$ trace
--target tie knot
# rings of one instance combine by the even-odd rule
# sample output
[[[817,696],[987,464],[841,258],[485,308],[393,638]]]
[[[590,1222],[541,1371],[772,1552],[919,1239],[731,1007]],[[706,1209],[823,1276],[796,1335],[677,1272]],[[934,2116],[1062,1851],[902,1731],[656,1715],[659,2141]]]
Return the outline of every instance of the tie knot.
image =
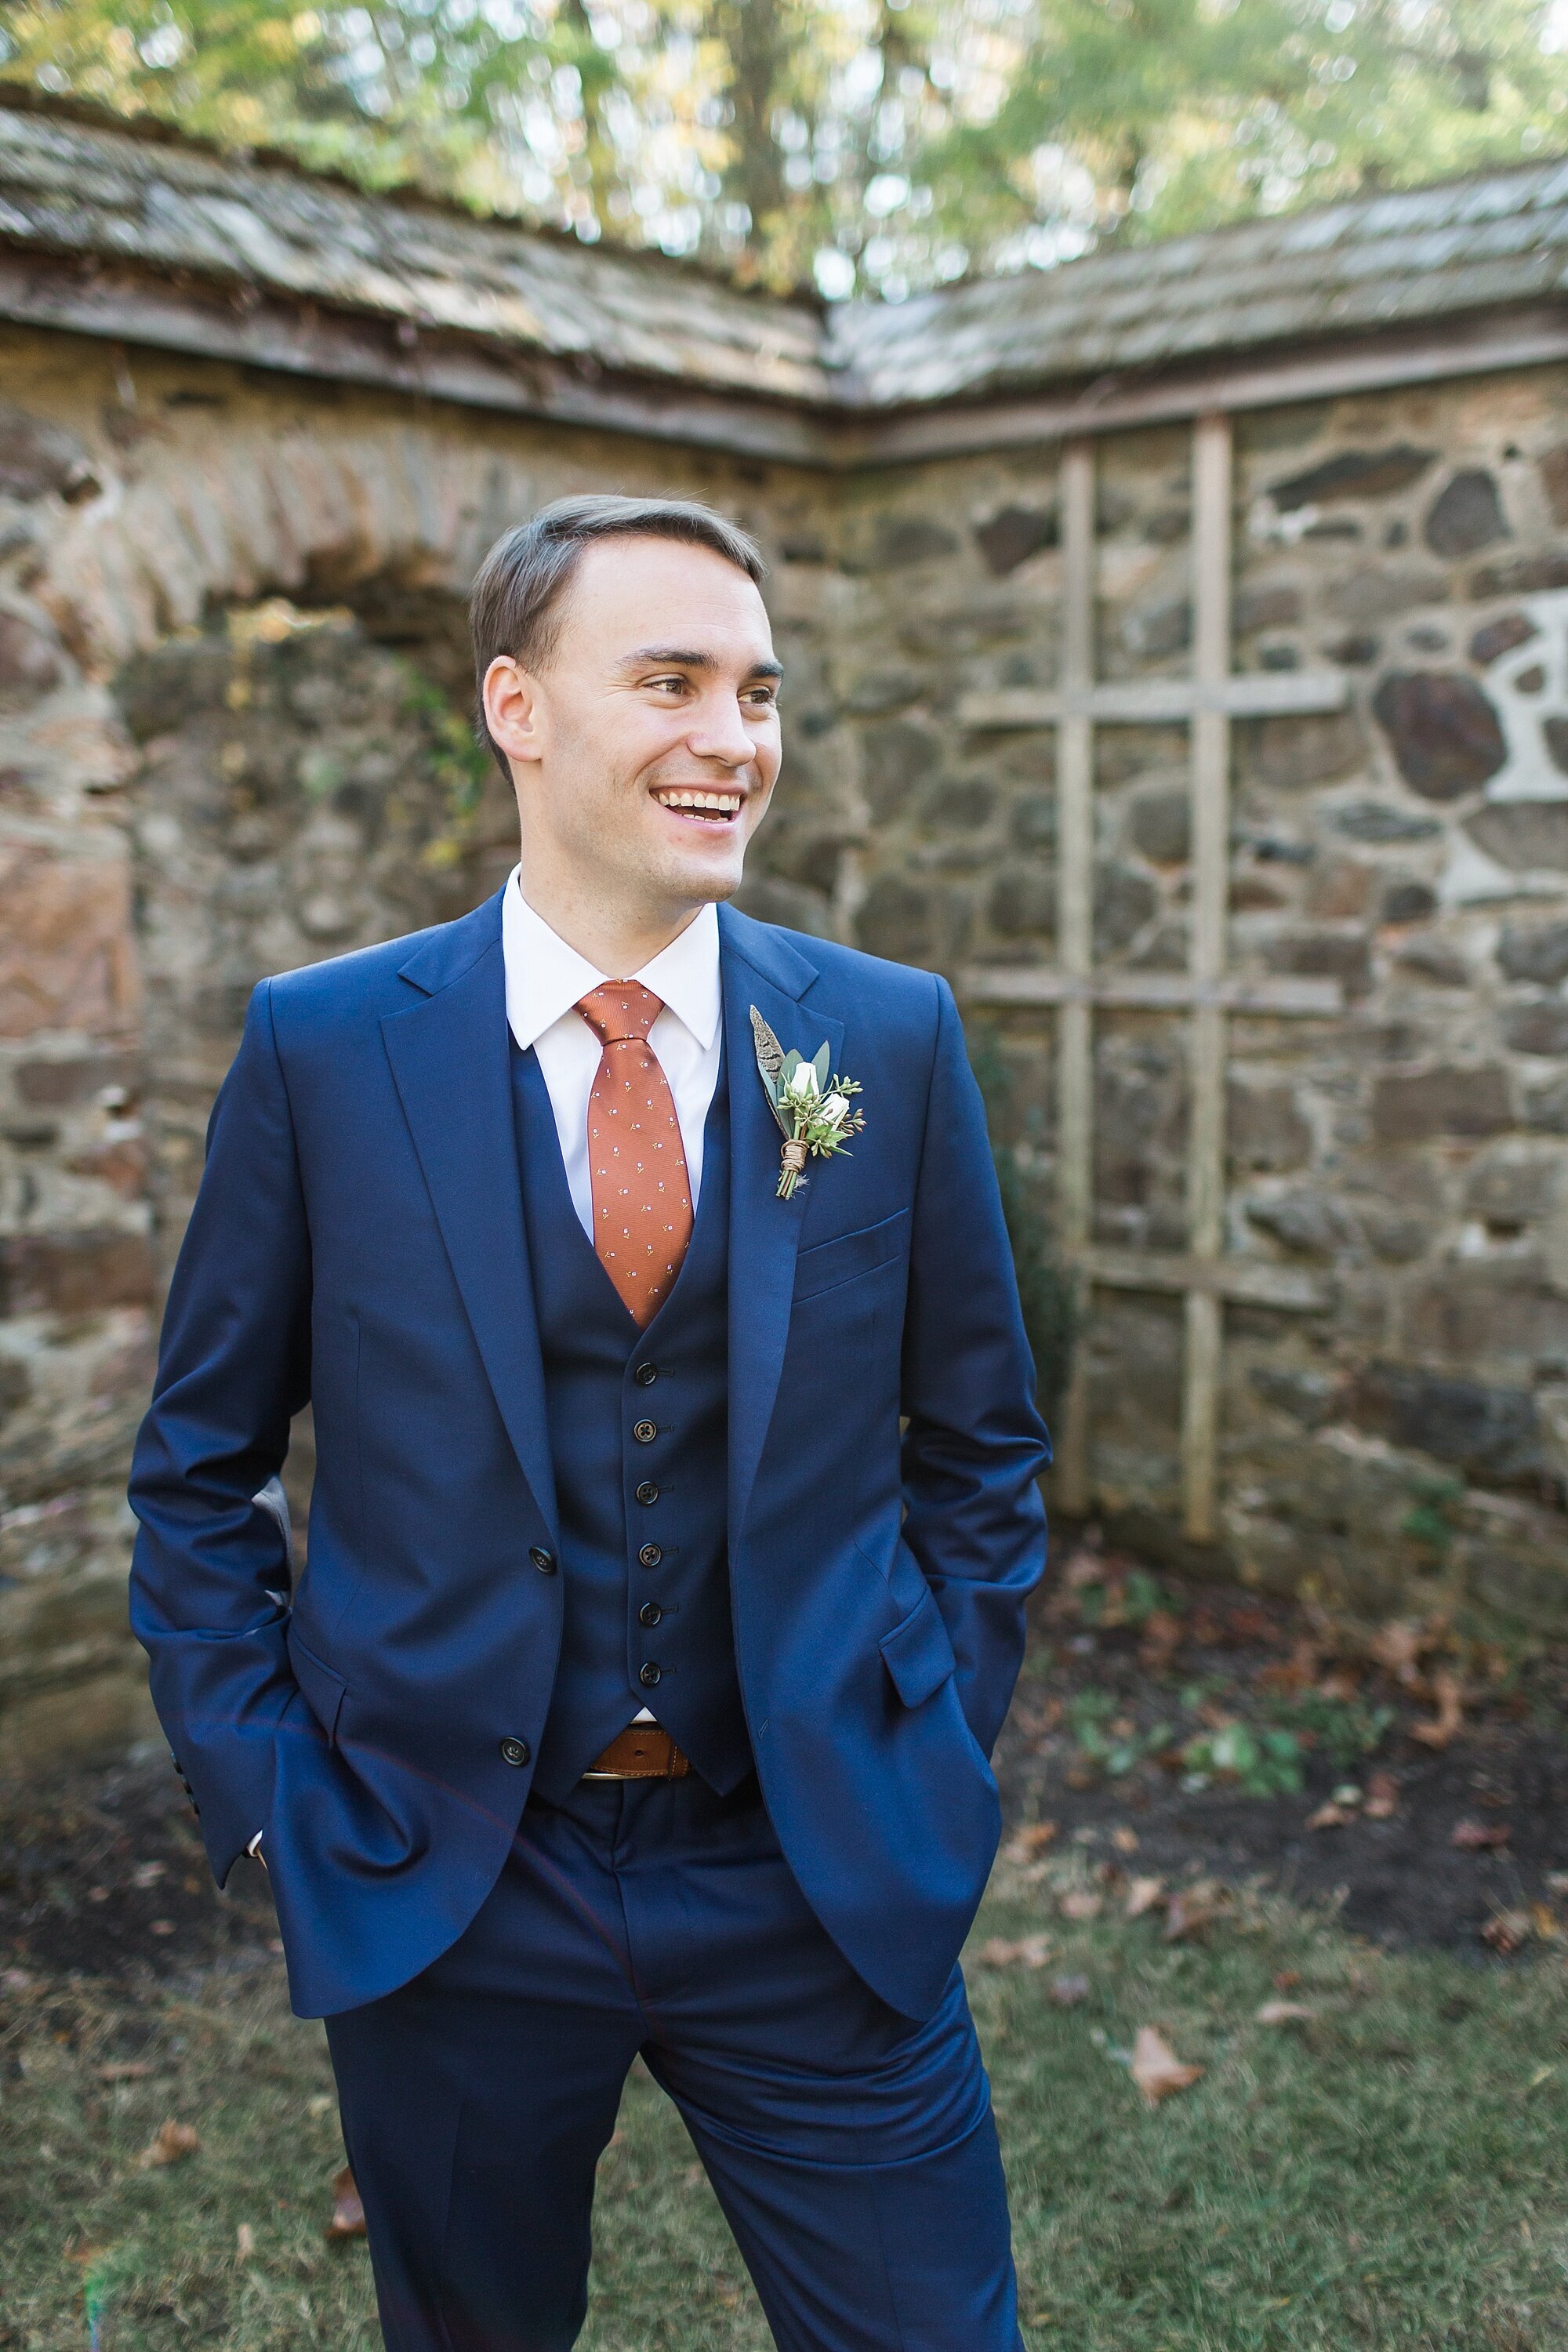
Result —
[[[639,982],[607,982],[586,994],[575,1007],[603,1045],[627,1040],[646,1041],[657,1016],[663,1008],[660,998]]]

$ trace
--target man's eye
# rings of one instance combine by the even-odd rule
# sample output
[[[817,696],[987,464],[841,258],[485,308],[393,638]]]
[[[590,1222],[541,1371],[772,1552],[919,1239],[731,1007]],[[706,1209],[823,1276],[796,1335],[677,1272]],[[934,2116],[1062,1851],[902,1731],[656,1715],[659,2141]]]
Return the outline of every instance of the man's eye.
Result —
[[[648,682],[655,691],[679,692],[684,689],[688,681],[682,677],[677,675],[654,679]]]

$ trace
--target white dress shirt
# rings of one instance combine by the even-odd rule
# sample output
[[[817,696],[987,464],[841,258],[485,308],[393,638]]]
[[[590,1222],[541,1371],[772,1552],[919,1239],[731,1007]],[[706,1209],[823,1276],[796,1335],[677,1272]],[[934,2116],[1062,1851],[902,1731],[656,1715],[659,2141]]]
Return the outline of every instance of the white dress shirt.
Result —
[[[518,867],[508,879],[502,904],[502,942],[508,1022],[520,1050],[534,1048],[551,1100],[570,1194],[580,1223],[593,1240],[593,1211],[587,1132],[588,1103],[601,1056],[601,1043],[575,1008],[580,1000],[609,980],[560,937],[525,900]],[[719,1075],[722,1037],[717,909],[710,903],[676,940],[631,977],[659,998],[663,1008],[653,1023],[647,1041],[670,1086],[687,1164],[694,1214],[701,1181],[704,1129]]]

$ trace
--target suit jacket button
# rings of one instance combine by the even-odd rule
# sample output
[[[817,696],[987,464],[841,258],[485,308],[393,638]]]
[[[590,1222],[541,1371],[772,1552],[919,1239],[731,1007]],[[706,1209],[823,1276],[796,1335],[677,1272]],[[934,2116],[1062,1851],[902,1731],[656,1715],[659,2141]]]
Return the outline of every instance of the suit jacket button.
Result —
[[[652,1444],[658,1433],[657,1424],[649,1420],[642,1420],[634,1424],[633,1434],[636,1441],[641,1444]]]
[[[658,1377],[657,1369],[651,1362],[644,1362],[637,1366],[633,1376],[637,1385],[644,1387],[651,1386]]]
[[[635,1491],[636,1498],[640,1505],[651,1505],[658,1499],[659,1489],[654,1482],[646,1480],[638,1484]]]
[[[548,1575],[553,1574],[556,1570],[556,1562],[552,1554],[545,1549],[537,1545],[531,1547],[529,1555],[532,1563],[541,1573]]]
[[[503,1760],[510,1766],[521,1768],[528,1764],[531,1758],[531,1749],[525,1741],[512,1738],[501,1739],[499,1750]]]
[[[661,1679],[661,1669],[656,1663],[648,1662],[640,1668],[639,1680],[644,1686],[652,1687],[658,1685]]]
[[[653,1601],[644,1604],[638,1612],[639,1621],[643,1625],[649,1627],[655,1626],[661,1622],[663,1613],[661,1606]]]
[[[641,1546],[637,1557],[640,1564],[646,1569],[656,1569],[663,1559],[662,1547],[651,1542]]]

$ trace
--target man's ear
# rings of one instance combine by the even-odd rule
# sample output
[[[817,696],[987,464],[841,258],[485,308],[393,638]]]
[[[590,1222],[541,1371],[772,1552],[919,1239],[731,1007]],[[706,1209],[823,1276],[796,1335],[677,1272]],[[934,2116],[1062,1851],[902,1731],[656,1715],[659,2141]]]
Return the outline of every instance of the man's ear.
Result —
[[[536,681],[511,656],[498,656],[487,668],[481,694],[486,724],[492,740],[512,762],[535,762],[542,757],[542,719]]]

